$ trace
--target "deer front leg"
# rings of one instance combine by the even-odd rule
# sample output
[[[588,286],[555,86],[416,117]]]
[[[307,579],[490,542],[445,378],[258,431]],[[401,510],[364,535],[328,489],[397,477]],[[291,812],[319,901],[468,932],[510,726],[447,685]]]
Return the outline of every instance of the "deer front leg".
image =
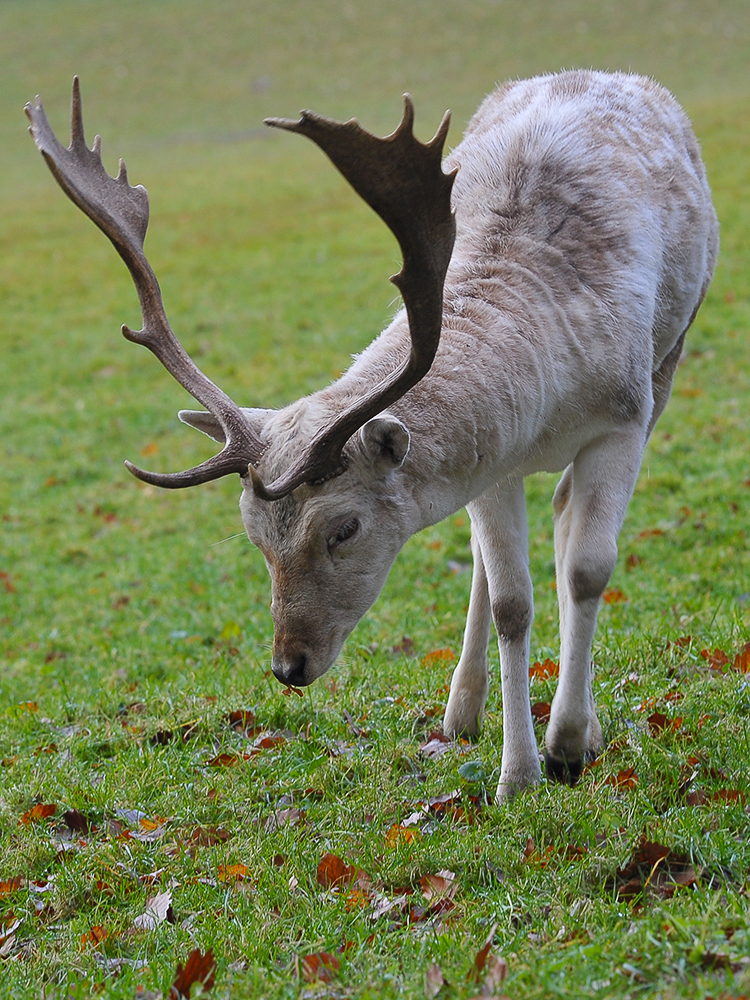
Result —
[[[523,481],[504,481],[483,494],[468,506],[476,545],[480,551],[486,579],[487,599],[498,635],[503,709],[503,749],[501,771],[496,799],[499,804],[523,788],[540,780],[541,769],[530,708],[528,671],[531,627],[533,616],[533,589],[528,567],[528,543]]]
[[[550,778],[573,784],[580,775],[584,763],[598,754],[602,744],[602,732],[597,718],[592,688],[591,651],[601,597],[615,566],[617,555],[617,539],[636,480],[642,455],[644,432],[636,427],[631,433],[611,435],[584,449],[565,472],[555,493],[555,548],[561,636],[559,686],[553,701],[546,737],[545,764]]]
[[[480,546],[472,533],[473,575],[469,606],[461,655],[452,677],[451,687],[444,720],[444,731],[448,736],[475,735],[479,733],[489,687],[488,668],[488,653],[491,619],[491,608],[486,576]]]

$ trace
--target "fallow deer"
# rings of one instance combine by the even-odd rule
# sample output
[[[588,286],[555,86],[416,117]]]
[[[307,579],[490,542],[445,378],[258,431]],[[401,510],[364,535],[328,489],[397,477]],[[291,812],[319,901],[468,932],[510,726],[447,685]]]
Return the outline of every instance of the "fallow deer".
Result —
[[[186,473],[158,474],[127,466],[138,479],[178,489],[237,472],[242,479],[241,514],[249,539],[263,552],[272,580],[273,672],[283,684],[307,685],[330,668],[355,625],[373,604],[401,547],[410,536],[466,505],[471,519],[474,568],[463,649],[453,676],[444,722],[446,734],[478,733],[488,691],[488,648],[492,621],[499,637],[504,739],[498,802],[540,779],[540,761],[530,712],[528,671],[532,609],[523,477],[538,470],[563,471],[553,499],[561,642],[559,683],[546,734],[546,769],[550,777],[572,783],[603,741],[592,692],[591,650],[600,599],[615,566],[619,533],[650,433],[667,402],[685,335],[708,288],[718,251],[718,226],[697,141],[686,116],[671,95],[649,79],[627,74],[573,71],[504,84],[484,100],[459,144],[441,165],[449,115],[426,145],[415,140],[410,98],[398,129],[386,139],[305,111],[299,120],[269,119],[267,124],[311,137],[397,236],[404,266],[394,280],[405,306],[337,382],[278,411],[239,407],[197,368],[170,329],[156,278],[142,250],[149,217],[147,191],[129,185],[123,162],[116,180],[105,174],[96,137],[91,151],[85,144],[78,81],[73,82],[71,147],[66,149],[55,139],[40,102],[26,106],[34,139],[63,190],[108,236],[132,273],[142,308],[143,330],[122,329],[128,339],[146,346],[207,411],[180,411],[179,418],[225,445],[219,454]]]

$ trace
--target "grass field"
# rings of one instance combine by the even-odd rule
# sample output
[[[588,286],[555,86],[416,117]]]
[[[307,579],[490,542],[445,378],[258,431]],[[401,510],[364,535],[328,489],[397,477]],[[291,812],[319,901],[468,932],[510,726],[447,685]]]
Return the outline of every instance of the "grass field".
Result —
[[[3,0],[0,7],[0,449],[0,997],[165,996],[193,949],[214,955],[214,997],[738,997],[750,993],[749,722],[750,526],[750,6],[746,0],[675,2],[430,0],[321,3]],[[397,124],[404,90],[415,98],[418,135],[430,136],[446,106],[454,110],[450,144],[496,80],[573,65],[650,72],[673,90],[696,123],[722,225],[722,257],[712,289],[689,338],[674,397],[654,435],[621,538],[621,552],[596,639],[597,692],[608,750],[574,790],[545,784],[501,810],[486,802],[498,776],[503,713],[493,686],[483,736],[473,745],[434,744],[462,634],[469,587],[468,518],[461,512],[409,542],[379,601],[326,678],[297,697],[270,677],[270,588],[262,558],[241,535],[234,480],[169,494],[138,484],[122,467],[123,458],[161,469],[185,468],[210,454],[209,445],[174,419],[189,400],[151,357],[119,336],[120,323],[139,321],[129,276],[108,243],[59,192],[25,131],[22,106],[39,92],[58,135],[66,136],[70,79],[80,74],[89,138],[101,131],[107,168],[121,155],[152,195],[148,247],[175,330],[206,372],[244,405],[279,405],[328,382],[378,331],[392,311],[396,244],[318,152],[298,138],[262,131],[261,119],[308,107],[385,132]],[[558,657],[550,501],[554,479],[539,475],[528,486],[536,619],[532,650],[540,664]],[[534,702],[550,702],[555,684],[540,667],[531,685]]]

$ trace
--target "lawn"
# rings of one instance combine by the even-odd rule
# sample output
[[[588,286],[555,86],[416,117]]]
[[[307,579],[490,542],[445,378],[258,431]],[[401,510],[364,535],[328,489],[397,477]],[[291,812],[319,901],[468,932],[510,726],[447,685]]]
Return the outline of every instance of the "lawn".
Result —
[[[3,0],[0,6],[0,427],[0,997],[165,997],[191,953],[204,957],[196,976],[212,997],[737,997],[750,992],[749,878],[750,526],[750,7],[747,2],[436,0],[265,4],[251,2]],[[620,559],[601,613],[594,653],[606,752],[575,789],[543,784],[502,809],[490,804],[502,743],[502,707],[494,684],[483,734],[475,743],[444,744],[437,735],[462,634],[470,580],[469,520],[463,511],[408,543],[381,597],[326,678],[298,696],[270,676],[270,586],[262,558],[241,533],[237,481],[227,480],[183,492],[161,492],[130,478],[121,461],[167,470],[185,468],[210,455],[210,443],[176,422],[175,411],[191,403],[148,353],[122,339],[118,327],[139,322],[130,278],[108,243],[59,192],[26,132],[22,106],[40,92],[54,128],[66,137],[71,77],[80,74],[89,139],[100,131],[108,169],[125,156],[132,180],[149,187],[152,215],[147,245],[174,329],[205,371],[242,404],[276,406],[325,384],[382,328],[393,309],[398,250],[387,232],[310,143],[262,129],[261,118],[310,108],[387,133],[397,124],[404,90],[415,98],[418,136],[431,136],[446,106],[454,113],[449,145],[495,81],[573,65],[648,72],[672,89],[690,113],[701,142],[722,226],[722,255],[714,283],[689,337],[672,400],[654,434],[621,537]],[[532,573],[536,586],[532,693],[542,738],[558,649],[551,513],[552,476],[528,480]]]

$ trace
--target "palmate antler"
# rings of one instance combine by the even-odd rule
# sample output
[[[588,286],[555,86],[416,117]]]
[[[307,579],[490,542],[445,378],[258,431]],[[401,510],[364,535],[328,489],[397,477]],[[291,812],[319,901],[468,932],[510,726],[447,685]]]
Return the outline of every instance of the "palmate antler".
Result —
[[[247,474],[248,464],[256,464],[264,450],[263,444],[247,423],[237,405],[200,370],[185,351],[169,325],[163,305],[159,285],[143,251],[149,216],[148,194],[144,186],[129,186],[125,164],[121,159],[117,178],[110,177],[103,167],[100,151],[100,137],[96,135],[92,150],[87,149],[84,136],[79,81],[74,77],[71,106],[71,145],[67,149],[60,144],[50,126],[39,98],[24,107],[31,124],[30,132],[54,176],[65,193],[110,239],[130,271],[140,300],[144,329],[136,332],[123,325],[122,332],[126,338],[149,348],[179,383],[217,418],[225,433],[226,444],[220,453],[197,467],[177,474],[148,473],[126,462],[128,469],[140,479],[163,487],[178,488],[200,484],[233,473]]]
[[[117,178],[110,178],[102,165],[98,135],[89,151],[84,138],[79,82],[74,78],[71,111],[71,147],[64,148],[55,137],[39,100],[25,107],[34,140],[63,191],[107,235],[130,270],[141,303],[143,330],[135,332],[124,326],[125,337],[149,348],[179,383],[217,418],[227,438],[222,452],[193,469],[174,474],[151,473],[126,463],[130,471],[142,480],[162,487],[179,488],[195,485],[233,473],[252,476],[255,493],[267,501],[281,498],[303,483],[320,483],[342,472],[346,466],[343,447],[360,426],[401,397],[427,373],[437,350],[441,330],[443,285],[455,238],[455,225],[449,204],[454,175],[445,175],[439,165],[450,118],[447,112],[433,140],[423,145],[413,135],[413,106],[407,95],[402,122],[393,134],[381,140],[361,128],[354,120],[342,124],[304,111],[300,120],[268,119],[266,124],[305,134],[320,146],[363,199],[381,216],[399,241],[404,259],[402,271],[392,279],[401,291],[408,315],[412,345],[409,359],[318,433],[289,470],[267,487],[254,470],[266,447],[245,420],[239,407],[198,368],[179,343],[167,320],[158,283],[143,251],[149,216],[148,194],[142,186],[130,187],[122,160]]]

